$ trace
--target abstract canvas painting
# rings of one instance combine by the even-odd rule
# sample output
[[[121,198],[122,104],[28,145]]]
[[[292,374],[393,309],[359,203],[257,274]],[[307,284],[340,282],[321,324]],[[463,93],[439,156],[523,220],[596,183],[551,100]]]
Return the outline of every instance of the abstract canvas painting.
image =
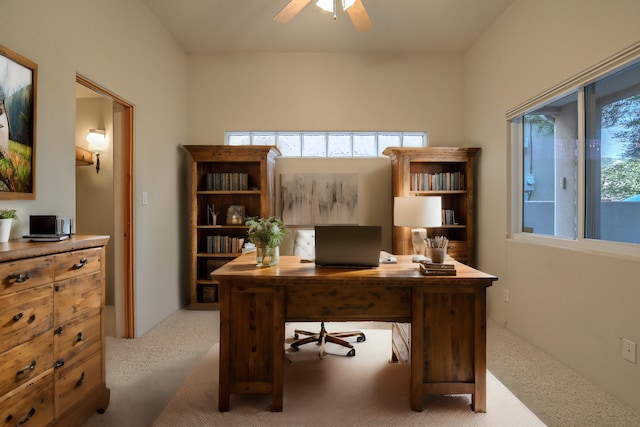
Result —
[[[281,174],[281,181],[282,221],[288,225],[302,225],[306,226],[320,224],[358,224],[358,209],[357,174]]]

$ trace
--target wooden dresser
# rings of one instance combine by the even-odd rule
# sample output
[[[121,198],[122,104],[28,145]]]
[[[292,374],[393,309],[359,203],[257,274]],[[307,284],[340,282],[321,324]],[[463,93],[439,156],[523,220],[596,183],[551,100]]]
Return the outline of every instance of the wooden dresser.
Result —
[[[110,392],[105,383],[104,330],[103,326],[105,246],[109,236],[73,236],[66,241],[39,243],[19,239],[0,244],[0,367],[0,425],[50,426],[79,426],[96,411],[104,411],[109,404]]]

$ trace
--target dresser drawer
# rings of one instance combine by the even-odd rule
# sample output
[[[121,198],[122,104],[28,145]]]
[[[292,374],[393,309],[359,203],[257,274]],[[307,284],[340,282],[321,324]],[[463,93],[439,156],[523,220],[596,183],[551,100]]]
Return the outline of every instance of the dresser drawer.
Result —
[[[101,324],[99,315],[94,316],[81,322],[75,321],[55,326],[54,332],[54,346],[56,358],[62,358],[67,362],[75,358],[80,358],[84,355],[93,353],[101,348]]]
[[[24,343],[50,330],[53,326],[53,308],[52,285],[49,284],[6,295],[0,297],[0,354],[18,345]]]
[[[49,369],[47,373],[25,384],[3,398],[6,400],[0,400],[0,422],[3,422],[2,426],[16,426],[20,425],[29,426],[45,426],[52,422],[54,418],[54,397],[53,370]]]
[[[56,416],[59,416],[85,397],[91,390],[102,383],[102,375],[101,352],[97,352],[88,357],[79,361],[65,362],[63,366],[55,368],[56,383],[55,387],[56,407]]]
[[[48,283],[53,281],[53,257],[38,257],[36,258],[0,263],[0,296]]]
[[[31,341],[22,344],[10,350],[0,354],[0,396],[4,395],[18,386],[25,383],[41,374],[53,366],[53,339],[50,334],[45,333]]]
[[[54,256],[54,277],[56,281],[74,277],[101,270],[101,256],[102,252],[101,248],[93,248],[91,249],[81,250],[60,254]]]
[[[81,321],[100,314],[102,297],[101,276],[101,272],[96,272],[91,274],[62,281],[56,282],[54,286],[54,320],[56,328],[72,320]]]

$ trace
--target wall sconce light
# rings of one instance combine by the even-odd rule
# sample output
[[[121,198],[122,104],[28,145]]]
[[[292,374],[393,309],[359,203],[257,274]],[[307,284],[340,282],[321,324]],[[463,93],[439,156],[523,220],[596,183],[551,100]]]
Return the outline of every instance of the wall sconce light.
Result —
[[[89,145],[89,149],[96,154],[96,173],[99,173],[100,166],[100,162],[99,155],[100,157],[100,152],[106,149],[107,142],[106,139],[106,134],[105,130],[95,129],[90,129],[88,135],[87,133],[86,139]]]

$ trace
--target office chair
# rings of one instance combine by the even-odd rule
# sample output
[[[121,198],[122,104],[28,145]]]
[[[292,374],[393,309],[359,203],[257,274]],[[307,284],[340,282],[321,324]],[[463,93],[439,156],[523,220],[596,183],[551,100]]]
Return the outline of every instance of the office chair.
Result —
[[[314,342],[320,346],[319,357],[323,359],[326,354],[324,350],[324,346],[327,341],[350,349],[345,356],[351,357],[355,356],[356,352],[352,344],[343,338],[356,337],[357,342],[364,342],[366,338],[365,334],[360,331],[337,332],[329,333],[325,328],[324,322],[321,322],[321,327],[319,332],[313,332],[295,329],[294,334],[295,342],[291,343],[290,348],[294,351],[299,351],[299,346]],[[300,256],[302,261],[311,261],[315,259],[315,230],[297,230],[294,242],[294,255]],[[305,338],[300,339],[301,335],[307,336]]]

